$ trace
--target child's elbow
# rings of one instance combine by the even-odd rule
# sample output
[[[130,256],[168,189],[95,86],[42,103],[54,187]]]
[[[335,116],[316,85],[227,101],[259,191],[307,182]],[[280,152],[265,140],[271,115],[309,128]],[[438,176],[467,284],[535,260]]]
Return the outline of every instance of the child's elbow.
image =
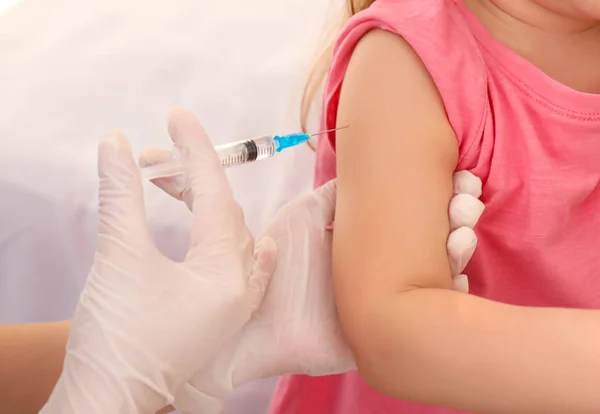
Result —
[[[397,339],[404,337],[400,333],[403,327],[397,326],[393,327],[389,325],[389,319],[385,315],[385,311],[389,312],[390,307],[385,305],[385,301],[377,300],[355,305],[348,309],[338,307],[338,311],[343,333],[354,357],[358,371],[363,379],[370,387],[379,392],[387,395],[391,393],[390,384],[397,386],[402,377],[401,373],[395,372],[391,367],[404,366],[407,361],[398,361],[406,358],[409,353],[406,344],[399,343]],[[390,342],[390,330],[398,331],[391,335],[396,338],[395,345]]]

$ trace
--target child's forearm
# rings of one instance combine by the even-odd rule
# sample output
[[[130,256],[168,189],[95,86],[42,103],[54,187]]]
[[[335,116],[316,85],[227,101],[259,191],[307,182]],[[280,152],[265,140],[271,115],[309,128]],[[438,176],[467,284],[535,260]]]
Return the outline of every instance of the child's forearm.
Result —
[[[600,413],[600,312],[587,310],[528,308],[502,304],[455,292],[435,289],[417,289],[362,307],[362,316],[354,315],[353,327],[347,334],[353,346],[359,369],[364,378],[376,389],[393,397],[482,413]]]

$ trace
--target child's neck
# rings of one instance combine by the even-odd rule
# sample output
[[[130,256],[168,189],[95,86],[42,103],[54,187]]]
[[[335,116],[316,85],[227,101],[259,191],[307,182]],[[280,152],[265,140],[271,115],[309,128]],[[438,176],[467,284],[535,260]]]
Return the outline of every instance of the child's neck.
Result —
[[[562,14],[552,9],[544,7],[533,1],[527,0],[463,0],[467,6],[497,39],[531,62],[552,78],[578,91],[600,94],[600,22],[571,15]]]

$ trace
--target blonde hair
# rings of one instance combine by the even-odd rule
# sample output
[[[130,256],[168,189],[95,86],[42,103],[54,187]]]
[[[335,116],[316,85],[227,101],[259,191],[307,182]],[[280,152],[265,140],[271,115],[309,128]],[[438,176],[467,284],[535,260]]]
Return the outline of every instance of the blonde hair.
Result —
[[[307,132],[309,115],[317,97],[330,65],[333,51],[333,44],[330,44],[319,56],[309,75],[302,97],[301,104],[301,126],[303,131]],[[376,0],[346,0],[346,6],[343,17],[342,24],[356,14],[370,7]]]

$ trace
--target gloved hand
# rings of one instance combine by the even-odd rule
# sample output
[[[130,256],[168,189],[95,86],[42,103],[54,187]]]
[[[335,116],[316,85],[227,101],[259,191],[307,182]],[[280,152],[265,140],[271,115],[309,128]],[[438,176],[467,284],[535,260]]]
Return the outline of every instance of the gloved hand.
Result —
[[[254,252],[253,240],[244,223],[242,211],[235,201],[213,148],[196,122],[186,111],[176,110],[171,113],[169,133],[183,155],[189,201],[193,214],[190,248],[184,263],[177,263],[163,256],[152,241],[144,211],[143,194],[139,170],[133,159],[128,141],[118,132],[103,137],[99,147],[99,231],[95,261],[75,312],[62,375],[42,413],[113,414],[152,413],[172,402],[174,393],[202,366],[215,356],[224,343],[242,328],[261,302],[274,267],[276,252],[274,243],[267,238]]]
[[[291,201],[276,213],[262,237],[274,240],[278,250],[277,267],[260,308],[240,333],[225,346],[216,359],[192,378],[177,394],[174,406],[182,413],[212,414],[220,412],[222,401],[234,388],[252,380],[288,373],[296,373],[316,376],[340,373],[356,368],[351,353],[343,338],[337,319],[331,273],[331,232],[325,229],[333,222],[335,205],[336,182],[330,182],[314,192]],[[468,291],[467,277],[460,274],[473,254],[476,244],[476,237],[472,229],[483,212],[483,205],[477,198],[481,193],[481,180],[465,171],[454,174],[455,196],[451,202],[449,212],[452,232],[448,240],[448,253],[454,278],[455,290]],[[176,178],[157,179],[154,183],[171,195],[191,205],[184,182]],[[171,156],[169,151],[150,149],[142,152],[139,163],[144,167],[168,161]],[[188,124],[192,128],[186,133],[208,142],[199,126]],[[207,172],[206,181],[212,180]]]

